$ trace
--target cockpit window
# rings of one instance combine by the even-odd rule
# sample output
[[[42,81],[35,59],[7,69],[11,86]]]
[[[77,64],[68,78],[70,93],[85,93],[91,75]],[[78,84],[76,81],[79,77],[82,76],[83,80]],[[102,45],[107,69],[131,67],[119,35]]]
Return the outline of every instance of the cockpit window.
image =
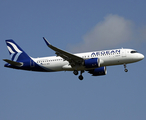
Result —
[[[131,53],[137,53],[137,51],[131,51]]]

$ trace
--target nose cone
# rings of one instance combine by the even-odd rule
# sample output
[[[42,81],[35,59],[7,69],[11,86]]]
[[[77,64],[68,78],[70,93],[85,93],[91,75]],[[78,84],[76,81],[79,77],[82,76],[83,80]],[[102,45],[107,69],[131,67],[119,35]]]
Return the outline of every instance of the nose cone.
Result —
[[[139,54],[138,57],[140,60],[144,59],[144,55],[143,54]]]

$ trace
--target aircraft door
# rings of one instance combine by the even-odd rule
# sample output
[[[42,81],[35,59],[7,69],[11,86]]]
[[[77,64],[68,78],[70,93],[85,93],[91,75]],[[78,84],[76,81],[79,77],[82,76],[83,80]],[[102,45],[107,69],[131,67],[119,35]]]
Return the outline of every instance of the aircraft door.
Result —
[[[122,57],[126,57],[126,50],[124,49],[122,49]]]

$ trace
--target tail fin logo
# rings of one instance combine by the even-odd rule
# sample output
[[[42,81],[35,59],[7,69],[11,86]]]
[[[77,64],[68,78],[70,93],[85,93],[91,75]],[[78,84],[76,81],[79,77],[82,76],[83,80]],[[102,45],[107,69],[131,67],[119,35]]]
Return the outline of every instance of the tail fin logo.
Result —
[[[11,60],[16,61],[17,61],[18,58],[22,52],[20,49],[19,51],[19,49],[15,44],[11,42],[7,42],[7,47],[10,53]]]

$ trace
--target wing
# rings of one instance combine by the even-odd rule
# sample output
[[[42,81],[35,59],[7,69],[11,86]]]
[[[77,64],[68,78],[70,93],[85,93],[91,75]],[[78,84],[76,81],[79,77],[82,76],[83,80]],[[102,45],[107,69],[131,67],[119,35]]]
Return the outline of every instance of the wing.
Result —
[[[79,65],[83,63],[84,59],[80,57],[65,51],[58,48],[52,45],[43,37],[44,41],[46,42],[47,46],[56,52],[55,54],[58,56],[59,56],[68,61],[72,67],[76,65]]]

